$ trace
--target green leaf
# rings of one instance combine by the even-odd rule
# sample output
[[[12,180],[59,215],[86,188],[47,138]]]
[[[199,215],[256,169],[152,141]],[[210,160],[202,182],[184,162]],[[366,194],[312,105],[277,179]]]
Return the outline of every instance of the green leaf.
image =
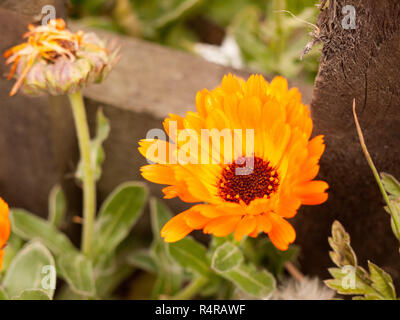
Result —
[[[8,268],[11,262],[23,246],[24,242],[22,239],[13,232],[12,231],[9,238],[6,246],[4,249],[4,255],[3,264],[2,268],[1,273],[5,273],[5,272]]]
[[[210,273],[210,263],[207,256],[207,249],[201,244],[190,237],[187,237],[177,242],[169,244],[169,251],[172,258],[181,266],[185,269],[188,269],[193,272],[202,275],[207,278]]]
[[[328,241],[333,251],[330,252],[330,256],[333,262],[339,267],[348,266],[348,265],[357,267],[357,258],[350,244],[350,237],[348,233],[344,229],[340,222],[335,221],[332,226],[332,237],[328,238]]]
[[[393,214],[393,217],[391,214],[391,225],[392,231],[398,240],[400,240],[400,234],[398,230],[397,229],[394,218],[394,215],[398,217],[397,218],[400,222],[400,202],[398,201],[391,201],[391,206]],[[390,215],[391,213],[388,207],[386,205],[385,209]]]
[[[95,277],[96,291],[97,297],[104,299],[108,299],[115,289],[134,272],[135,268],[127,262],[127,256],[132,250],[130,246],[122,249],[120,245],[115,253],[109,258],[109,262],[104,265],[103,268],[99,268],[95,269]]]
[[[13,297],[13,300],[51,300],[51,299],[47,293],[43,290],[39,289],[26,289],[28,290],[24,290],[19,296]]]
[[[48,282],[48,273],[47,268],[55,270],[55,263],[51,254],[44,245],[37,241],[33,241],[24,246],[23,248],[13,260],[10,265],[4,278],[3,285],[8,296],[12,298],[21,294],[24,290],[31,289],[43,289],[46,294],[51,298],[54,296],[54,289],[51,284],[55,285],[56,278],[50,279],[50,286]]]
[[[371,262],[368,262],[369,269],[370,273],[370,277],[372,281],[372,287],[382,294],[383,298],[387,300],[396,300],[396,293],[394,288],[393,281],[390,275],[376,265]]]
[[[91,153],[92,167],[95,175],[95,179],[98,180],[101,176],[102,171],[101,167],[104,161],[105,157],[104,149],[102,145],[104,141],[109,137],[110,127],[108,119],[104,115],[102,109],[97,110],[97,129],[95,138],[90,142]],[[79,180],[82,180],[83,174],[83,167],[82,160],[80,160],[75,175]]]
[[[382,182],[386,191],[392,195],[392,196],[399,197],[400,199],[400,182],[393,176],[387,173],[382,172],[381,174]]]
[[[178,1],[176,6],[167,11],[159,17],[156,20],[152,22],[151,27],[157,29],[163,28],[164,27],[174,21],[181,18],[186,15],[202,2],[201,0],[185,0],[181,1]]]
[[[171,256],[168,248],[168,244],[161,239],[160,232],[163,226],[172,216],[170,210],[160,201],[155,198],[151,198],[150,203],[151,222],[154,238],[151,247],[151,254],[157,266],[157,278],[153,290],[152,296],[155,300],[164,295],[173,296],[180,288],[183,281],[183,274],[182,269]]]
[[[246,293],[257,298],[266,298],[270,296],[275,289],[276,286],[274,277],[270,273],[265,270],[259,270],[252,264],[245,264],[243,255],[238,247],[231,243],[228,242],[217,248],[213,256],[212,261],[211,268],[224,278],[234,283],[239,288]]]
[[[153,234],[154,239],[161,239],[160,233],[162,228],[172,217],[173,216],[171,212],[167,206],[160,201],[155,198],[151,198],[150,202],[151,222]]]
[[[65,195],[60,185],[56,185],[51,189],[49,197],[49,215],[48,219],[51,224],[58,228],[60,227],[66,213],[67,208],[66,199]]]
[[[145,186],[138,182],[129,182],[121,185],[106,199],[101,208],[94,228],[96,237],[93,243],[93,258],[97,261],[103,260],[109,256],[126,237],[142,213],[147,197],[147,190]]]
[[[152,256],[150,251],[143,249],[138,250],[134,251],[127,256],[127,263],[131,265],[146,271],[150,273],[157,273],[157,265]]]
[[[284,272],[284,267],[286,262],[293,262],[297,259],[299,251],[299,247],[295,245],[291,245],[286,251],[282,251],[276,248],[273,243],[269,240],[261,237],[257,238],[251,238],[249,236],[243,244],[243,252],[246,258],[247,259],[256,265],[263,265],[268,270],[276,277],[281,277]]]
[[[327,269],[334,279],[325,280],[325,284],[330,288],[336,291],[340,294],[349,295],[371,295],[375,293],[375,291],[369,285],[364,277],[360,277],[358,267],[357,268],[350,266],[346,267],[340,268],[333,268]]]
[[[80,295],[87,297],[91,297],[96,294],[95,289],[95,283],[93,269],[91,261],[89,260],[82,254],[72,251],[64,254],[57,260],[57,265],[63,277],[69,285],[72,290]]]
[[[275,285],[276,286],[274,277],[266,270],[257,270],[255,266],[251,264],[242,264],[229,271],[221,273],[219,274],[224,278],[229,280],[246,293],[257,298],[266,298],[270,296],[275,289]]]
[[[53,224],[22,209],[12,209],[12,213],[10,215],[11,223],[13,232],[25,240],[29,240],[37,238],[56,256],[75,249],[73,245],[67,237],[56,228]]]
[[[167,249],[166,244],[161,241],[158,241],[152,245],[152,254],[153,258],[157,265],[157,278],[153,289],[152,296],[155,299],[159,299],[162,295],[172,296],[179,290],[182,284],[183,280],[183,273],[180,267],[171,257]]]
[[[237,246],[230,242],[226,242],[216,250],[213,256],[212,261],[212,269],[218,272],[225,272],[230,270],[238,266],[243,263],[244,259],[243,255],[241,251]]]
[[[4,289],[1,287],[0,288],[0,301],[4,300],[8,300],[8,296]]]

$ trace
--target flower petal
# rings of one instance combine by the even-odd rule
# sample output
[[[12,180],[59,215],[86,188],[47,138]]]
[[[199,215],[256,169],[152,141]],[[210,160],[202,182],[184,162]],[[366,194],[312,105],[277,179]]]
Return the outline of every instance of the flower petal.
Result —
[[[240,216],[224,216],[222,217],[216,218],[207,223],[203,229],[204,233],[208,234],[212,234],[215,236],[220,237],[224,237],[228,235],[233,232],[239,222],[241,218]]]
[[[237,241],[241,241],[242,237],[249,234],[253,232],[256,228],[256,219],[252,216],[247,215],[242,218],[235,229],[234,236]]]
[[[273,244],[279,249],[283,251],[287,250],[290,243],[293,243],[296,237],[296,234],[294,229],[289,222],[275,214],[271,213],[270,217],[272,224],[272,228],[268,235]]]
[[[184,212],[175,216],[167,222],[164,226],[161,231],[161,237],[167,242],[175,242],[180,240],[193,231],[193,228],[189,227],[186,222],[184,218]]]

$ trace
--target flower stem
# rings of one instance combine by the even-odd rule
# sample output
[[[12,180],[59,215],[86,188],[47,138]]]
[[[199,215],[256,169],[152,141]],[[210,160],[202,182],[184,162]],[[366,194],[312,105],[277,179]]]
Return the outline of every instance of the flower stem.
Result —
[[[96,206],[96,191],[94,175],[92,167],[90,144],[90,138],[84,103],[82,95],[80,91],[70,94],[69,97],[73,113],[80,151],[83,168],[83,223],[82,246],[82,251],[86,256],[90,257],[93,234],[93,228]]]
[[[200,276],[198,277],[193,279],[191,283],[190,283],[183,289],[170,299],[174,300],[184,300],[191,299],[208,281],[209,280],[204,277]]]
[[[356,126],[357,131],[362,149],[364,153],[366,159],[372,171],[377,183],[381,193],[388,207],[390,213],[392,217],[395,227],[398,236],[400,233],[400,223],[399,218],[395,211],[387,193],[383,185],[377,170],[366,146],[362,131],[360,126],[356,112],[356,103],[354,98],[353,103],[353,114]]]

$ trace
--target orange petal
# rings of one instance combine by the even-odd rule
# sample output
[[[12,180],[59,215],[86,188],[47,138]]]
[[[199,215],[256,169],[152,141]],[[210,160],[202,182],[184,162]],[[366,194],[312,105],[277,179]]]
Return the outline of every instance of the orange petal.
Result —
[[[238,224],[235,230],[234,235],[234,236],[237,241],[241,241],[242,237],[246,235],[253,232],[256,228],[256,220],[254,217],[246,215],[243,218]]]
[[[184,123],[184,118],[180,116],[173,114],[169,114],[169,118],[166,118],[163,123],[163,125],[164,129],[172,141],[176,143],[177,141],[177,136],[180,130],[184,129],[183,121]]]
[[[221,85],[221,89],[225,91],[226,93],[233,94],[241,90],[241,84],[238,78],[229,73],[226,77],[226,74],[223,78]]]
[[[9,208],[7,204],[4,200],[0,198],[0,249],[6,244],[8,239],[10,235],[11,227],[9,219]]]
[[[280,198],[279,208],[278,212],[277,212],[279,216],[286,218],[290,218],[294,217],[297,213],[297,211],[301,205],[303,203],[297,197],[291,194],[290,195],[284,194],[282,194]]]
[[[139,141],[139,146],[138,150],[145,158],[155,163],[162,164],[177,164],[177,149],[175,145],[163,140],[153,139],[143,139]]]
[[[181,214],[176,215],[165,224],[161,231],[161,237],[164,238],[165,242],[175,242],[180,240],[193,231],[193,228],[189,227],[186,222],[184,218],[184,213],[179,213]]]
[[[271,221],[269,219],[266,215],[260,215],[256,216],[257,225],[257,229],[266,233],[270,232],[272,227]]]
[[[151,165],[147,165],[143,166],[140,168],[142,176],[147,180],[154,183],[163,184],[173,184],[177,183],[174,177],[174,172],[171,166],[155,164]]]
[[[223,216],[225,217],[220,217],[212,220],[206,224],[203,230],[204,233],[208,234],[212,234],[215,236],[219,237],[223,237],[228,235],[233,232],[239,222],[241,218],[240,216]]]
[[[324,151],[325,150],[324,137],[323,135],[321,135],[314,137],[309,143],[308,148],[309,152],[309,156],[315,156],[319,158],[320,158]]]
[[[329,188],[329,185],[324,181],[311,181],[306,183],[298,185],[295,190],[296,194],[303,195],[311,194],[316,193],[321,193],[325,191],[325,190]]]
[[[275,214],[270,214],[270,218],[272,223],[272,228],[268,235],[273,244],[279,249],[283,251],[287,250],[290,243],[293,243],[296,237],[296,234],[294,229],[289,222]]]
[[[177,197],[179,197],[182,201],[190,203],[199,202],[199,198],[198,200],[197,198],[192,196],[190,192],[188,190],[187,185],[183,182],[182,182],[178,184],[180,185],[173,186],[169,186],[162,189],[162,191],[164,194],[164,198],[167,199],[171,199]]]
[[[327,200],[328,195],[324,191],[330,187],[326,182],[322,181],[310,181],[310,182],[298,185],[295,189],[295,193],[303,204],[310,205],[320,204]]]
[[[185,214],[184,218],[188,226],[196,230],[201,229],[205,226],[205,224],[209,222],[211,219],[204,216],[199,212],[197,211],[190,210]]]
[[[318,205],[324,203],[328,198],[328,194],[326,193],[319,193],[317,194],[312,194],[305,196],[301,198],[302,204],[307,205]]]

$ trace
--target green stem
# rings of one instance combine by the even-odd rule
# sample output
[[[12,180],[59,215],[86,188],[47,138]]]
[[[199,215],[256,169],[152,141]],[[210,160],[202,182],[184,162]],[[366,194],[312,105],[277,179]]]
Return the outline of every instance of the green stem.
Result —
[[[183,289],[170,299],[174,300],[186,300],[192,298],[208,281],[209,280],[204,277],[200,276],[196,278]]]
[[[353,113],[358,134],[361,146],[364,153],[366,159],[372,171],[378,185],[381,193],[388,207],[394,222],[396,230],[398,236],[400,233],[400,223],[399,218],[394,209],[387,193],[383,185],[378,172],[375,166],[367,148],[365,142],[359,122],[357,117],[356,110],[356,104],[354,98],[353,105]]]
[[[73,113],[80,151],[83,168],[83,223],[82,246],[82,252],[90,258],[93,233],[93,228],[95,216],[96,204],[96,191],[94,175],[92,166],[90,144],[90,138],[84,103],[82,95],[80,91],[70,94],[69,97]]]

